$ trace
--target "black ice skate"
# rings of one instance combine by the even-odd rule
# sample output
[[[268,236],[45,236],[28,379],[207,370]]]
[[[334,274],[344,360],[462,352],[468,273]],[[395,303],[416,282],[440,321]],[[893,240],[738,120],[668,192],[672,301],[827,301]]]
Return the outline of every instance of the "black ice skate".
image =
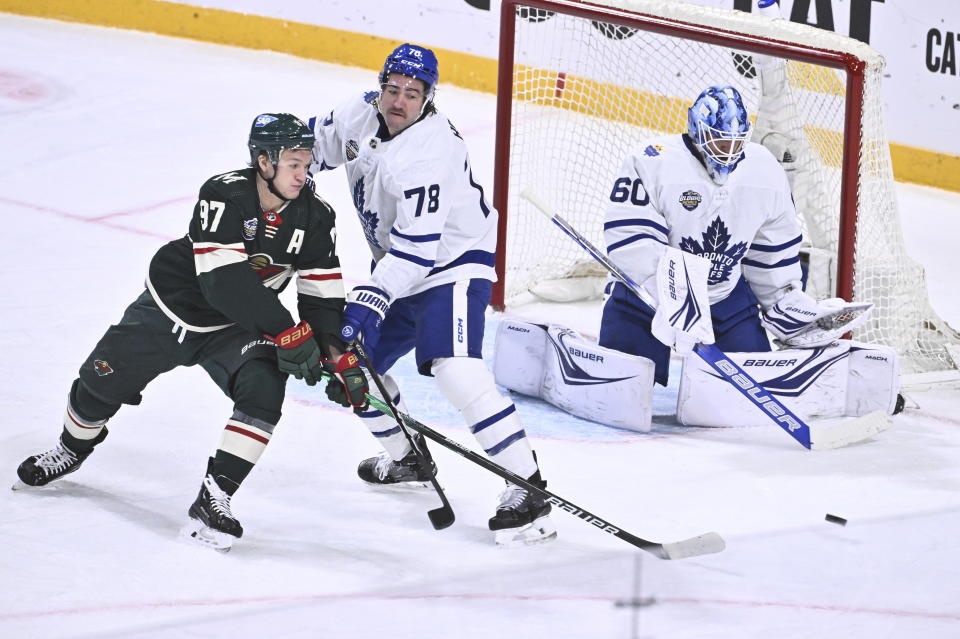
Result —
[[[540,496],[531,492],[520,486],[508,482],[506,488],[501,495],[496,514],[489,521],[489,529],[495,533],[495,542],[499,545],[509,546],[524,543],[535,543],[551,540],[557,536],[556,529],[549,517],[551,506]],[[542,480],[539,470],[527,480],[538,487],[545,488],[547,483]]]
[[[55,447],[39,455],[35,455],[28,458],[21,463],[17,470],[19,481],[12,486],[13,490],[43,486],[65,475],[76,471],[87,457],[93,452],[93,447],[103,441],[108,432],[105,427],[90,443],[89,447],[81,451],[74,451],[65,444],[62,437],[58,441]]]
[[[234,541],[242,536],[243,532],[242,526],[232,513],[230,503],[232,495],[239,486],[233,481],[222,475],[215,478],[211,475],[212,458],[198,496],[187,512],[192,520],[184,530],[184,534],[192,540],[205,546],[224,552],[229,551]]]
[[[412,450],[399,461],[393,460],[388,453],[384,452],[377,456],[363,460],[358,467],[358,476],[367,483],[378,485],[398,485],[414,487],[429,487],[431,477],[436,476],[437,468],[427,447],[424,440],[421,436],[416,436],[415,441],[424,458],[428,461],[429,467],[422,465],[417,457],[416,453]]]

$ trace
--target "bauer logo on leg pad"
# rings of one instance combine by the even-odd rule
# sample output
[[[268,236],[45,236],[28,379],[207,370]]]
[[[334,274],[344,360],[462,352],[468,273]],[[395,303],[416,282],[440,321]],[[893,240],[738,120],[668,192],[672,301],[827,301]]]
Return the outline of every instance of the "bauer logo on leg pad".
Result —
[[[739,372],[738,368],[728,360],[721,359],[716,362],[717,368],[721,371],[740,388],[744,391],[745,395],[755,403],[759,405],[778,421],[785,426],[792,432],[803,426],[791,415],[787,409],[769,394],[765,392],[745,375]]]
[[[681,423],[690,425],[731,427],[762,426],[767,423],[766,418],[738,396],[745,391],[773,396],[802,419],[817,418],[859,417],[876,410],[893,411],[899,386],[899,369],[895,352],[887,347],[840,340],[836,345],[815,349],[793,349],[763,353],[729,353],[727,362],[717,362],[727,371],[722,374],[708,364],[697,359],[689,359],[684,362],[678,396],[677,415]],[[732,363],[736,363],[762,387],[752,385],[734,372]],[[761,405],[768,414],[773,407],[771,401],[760,404],[755,396],[746,395],[752,404]],[[725,380],[733,382],[738,389],[732,388]]]

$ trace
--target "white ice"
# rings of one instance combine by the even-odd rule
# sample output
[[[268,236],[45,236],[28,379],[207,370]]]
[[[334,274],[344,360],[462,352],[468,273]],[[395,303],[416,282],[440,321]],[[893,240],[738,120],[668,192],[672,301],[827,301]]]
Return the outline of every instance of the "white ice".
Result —
[[[669,400],[659,399],[657,422],[649,435],[616,430],[575,419],[537,401],[517,399],[550,489],[636,535],[669,542],[712,530],[724,535],[728,548],[720,554],[670,562],[653,557],[560,511],[552,515],[561,535],[554,544],[505,550],[494,547],[486,527],[502,481],[449,451],[433,446],[458,522],[447,531],[433,531],[424,513],[439,504],[433,493],[388,493],[366,488],[355,475],[356,463],[379,447],[351,414],[327,403],[323,391],[291,382],[283,419],[267,452],[233,503],[246,531],[229,555],[191,546],[176,538],[232,405],[198,369],[179,369],[153,382],[139,407],[126,407],[110,422],[110,437],[78,472],[42,491],[13,492],[0,485],[0,637],[442,637],[948,638],[960,636],[960,420],[956,390],[932,389],[912,394],[910,406],[890,430],[865,443],[834,451],[806,452],[777,427],[713,430],[679,427],[670,419]],[[325,114],[347,94],[373,87],[374,72],[157,36],[0,15],[0,211],[8,251],[2,261],[2,427],[0,438],[0,484],[12,484],[19,461],[54,444],[75,370],[105,329],[140,292],[149,258],[162,243],[185,233],[197,187],[209,176],[244,165],[248,124],[261,111]],[[960,305],[954,281],[953,239],[960,235],[960,196],[914,186],[898,188],[908,247],[927,269],[933,304],[952,325],[960,327]],[[495,103],[491,96],[442,85],[437,102],[466,136],[479,178],[491,189]],[[405,360],[396,369],[412,415],[474,449],[474,439],[431,384]],[[340,246],[349,284],[362,280],[369,258],[340,172],[322,178],[319,188],[341,214]],[[595,321],[596,306],[566,311],[579,323]],[[827,512],[849,519],[846,528],[824,521]]]

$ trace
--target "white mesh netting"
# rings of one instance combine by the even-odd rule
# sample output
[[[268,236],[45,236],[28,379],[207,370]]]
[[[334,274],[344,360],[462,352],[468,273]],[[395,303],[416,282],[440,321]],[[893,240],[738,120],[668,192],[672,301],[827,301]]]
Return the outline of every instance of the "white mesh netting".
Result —
[[[596,245],[602,247],[602,218],[611,184],[626,151],[648,137],[686,131],[686,108],[706,86],[732,83],[742,94],[749,112],[756,115],[754,141],[763,143],[779,157],[789,151],[783,166],[789,174],[811,259],[808,288],[819,298],[833,296],[840,231],[841,168],[847,83],[846,71],[779,58],[772,49],[761,55],[654,32],[630,19],[611,15],[596,20],[565,14],[561,5],[547,10],[520,5],[516,8],[511,127],[497,135],[509,135],[509,185],[505,214],[507,226],[506,269],[502,276],[507,307],[531,300],[530,290],[551,292],[571,281],[571,299],[587,291],[598,293],[603,274],[582,251],[518,196],[523,188],[533,189]],[[606,0],[611,7],[825,50],[847,52],[866,63],[855,246],[854,298],[876,304],[870,323],[856,332],[856,339],[890,345],[902,355],[905,374],[955,368],[943,344],[960,342],[960,335],[937,317],[928,303],[923,271],[905,252],[883,119],[880,86],[883,60],[874,50],[858,41],[803,25],[738,12],[656,0]]]

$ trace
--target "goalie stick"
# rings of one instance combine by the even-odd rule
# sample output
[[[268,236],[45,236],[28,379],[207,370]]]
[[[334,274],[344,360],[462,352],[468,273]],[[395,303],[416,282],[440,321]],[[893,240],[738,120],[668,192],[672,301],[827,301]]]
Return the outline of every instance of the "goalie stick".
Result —
[[[746,397],[765,415],[807,449],[822,450],[836,448],[864,440],[890,427],[891,423],[890,416],[882,410],[874,411],[866,415],[846,421],[839,425],[823,431],[811,432],[809,426],[713,344],[698,343],[694,348],[694,352]],[[657,306],[648,292],[635,282],[629,276],[566,221],[552,210],[550,206],[529,189],[525,189],[519,194],[547,217],[652,309]]]
[[[431,462],[427,460],[414,441],[400,417],[400,413],[394,407],[382,379],[375,369],[360,342],[356,341],[352,346],[366,364],[368,374],[373,380],[383,397],[385,402],[380,402],[368,392],[367,397],[373,407],[385,414],[393,415],[415,454],[420,464],[427,468],[431,468]],[[442,488],[437,481],[435,473],[431,473],[430,481],[442,503],[441,507],[428,511],[428,517],[436,530],[440,530],[451,526],[455,520],[455,514]]]
[[[710,532],[685,540],[667,543],[659,543],[641,538],[622,529],[544,488],[540,488],[483,456],[452,440],[374,396],[368,393],[366,396],[372,407],[386,414],[392,414],[402,425],[419,433],[440,445],[508,481],[540,495],[550,504],[602,530],[662,559],[673,560],[721,552],[725,547],[725,541],[716,532]],[[322,376],[328,380],[333,379],[331,374],[323,371]],[[379,378],[376,372],[371,371],[376,382]]]

